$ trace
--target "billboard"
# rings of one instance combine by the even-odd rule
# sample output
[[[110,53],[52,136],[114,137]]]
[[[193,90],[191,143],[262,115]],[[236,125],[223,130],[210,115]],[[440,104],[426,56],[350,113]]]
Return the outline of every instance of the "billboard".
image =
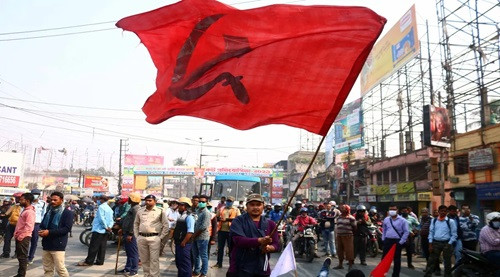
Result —
[[[92,189],[95,192],[108,192],[109,190],[109,181],[110,183],[109,177],[95,176],[84,176],[84,188]]]
[[[420,46],[418,40],[415,8],[414,4],[403,16],[374,46],[364,65],[360,75],[361,97],[384,79],[402,66],[419,53]]]
[[[7,152],[0,152],[0,187],[18,187],[20,183],[21,176],[23,176],[23,154],[19,153]]]
[[[495,161],[492,148],[483,148],[485,149],[481,149],[473,150],[468,153],[469,169],[473,171],[478,170],[483,170],[493,168],[495,167]]]
[[[163,166],[164,164],[164,157],[162,156],[140,155],[129,154],[125,154],[125,158],[124,163],[125,166],[135,166],[139,165],[144,166]]]
[[[349,148],[349,144],[351,149],[358,149],[364,146],[363,137],[363,118],[361,106],[361,98],[354,101],[345,105],[339,113],[334,123],[335,137],[335,152],[340,153],[347,152]]]
[[[434,146],[446,148],[449,148],[450,146],[451,124],[447,109],[440,107],[435,107],[431,105],[425,105],[423,110],[424,136],[424,144],[427,146]]]

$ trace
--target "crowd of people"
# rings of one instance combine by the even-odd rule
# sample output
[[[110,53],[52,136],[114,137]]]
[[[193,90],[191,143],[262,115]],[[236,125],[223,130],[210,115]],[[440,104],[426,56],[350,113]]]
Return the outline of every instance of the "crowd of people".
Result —
[[[293,208],[283,208],[282,204],[267,205],[260,194],[249,194],[244,203],[231,197],[223,197],[217,206],[213,208],[209,196],[199,195],[166,201],[165,206],[153,194],[143,198],[137,193],[131,193],[128,197],[119,199],[111,205],[109,196],[99,195],[95,205],[70,201],[65,203],[63,193],[53,192],[44,202],[40,197],[41,191],[34,189],[30,193],[16,194],[13,202],[6,198],[0,209],[0,216],[4,225],[0,229],[5,231],[2,258],[10,258],[11,240],[15,239],[15,256],[19,260],[18,276],[25,276],[28,265],[33,262],[39,237],[42,241],[42,259],[45,276],[69,276],[65,263],[65,249],[74,223],[82,222],[84,217],[83,210],[93,210],[94,215],[87,257],[76,265],[84,267],[104,264],[107,242],[111,233],[116,233],[124,244],[127,260],[124,268],[119,272],[127,276],[137,276],[141,266],[144,276],[160,276],[160,257],[166,250],[167,245],[175,245],[175,263],[180,277],[207,276],[209,270],[221,270],[228,255],[229,266],[225,276],[269,276],[271,271],[270,262],[270,253],[279,252],[283,246],[276,231],[279,223],[294,231],[288,239],[295,244],[306,226],[313,226],[327,258],[320,272],[326,277],[333,258],[338,258],[338,264],[332,269],[343,269],[345,260],[350,273],[363,274],[352,267],[359,256],[359,264],[366,267],[367,241],[372,226],[381,229],[381,247],[384,257],[395,244],[394,266],[392,276],[399,276],[401,267],[401,252],[405,248],[408,268],[414,269],[412,261],[417,248],[428,262],[423,276],[440,275],[440,265],[441,255],[444,268],[444,276],[451,276],[452,256],[455,263],[460,261],[462,248],[475,251],[479,248],[485,257],[493,262],[500,260],[500,213],[494,212],[487,215],[486,224],[482,227],[478,216],[471,214],[470,206],[463,204],[460,212],[456,206],[441,206],[431,214],[427,208],[421,209],[418,217],[410,207],[390,206],[387,213],[379,213],[374,206],[368,210],[364,205],[357,205],[351,213],[351,206],[344,204],[338,206],[334,201],[316,205],[305,200],[296,202]],[[209,266],[212,245],[215,247],[216,263]]]

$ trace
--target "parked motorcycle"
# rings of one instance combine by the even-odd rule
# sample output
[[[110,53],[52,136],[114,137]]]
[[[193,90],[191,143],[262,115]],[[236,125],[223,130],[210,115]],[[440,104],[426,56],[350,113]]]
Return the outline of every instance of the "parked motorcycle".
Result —
[[[462,257],[458,263],[452,268],[453,277],[481,277],[498,276],[494,274],[500,274],[500,265],[492,263],[484,257],[481,253],[474,251],[469,250],[464,248],[461,252],[462,253]]]
[[[366,248],[367,254],[371,257],[375,258],[378,254],[379,248],[377,233],[378,228],[374,225],[369,225],[371,226],[368,226],[369,233],[367,236],[367,241]]]
[[[306,255],[306,259],[308,262],[312,262],[315,256],[316,252],[316,246],[317,240],[315,232],[314,227],[313,225],[308,225],[306,226],[305,226],[304,230],[298,233],[299,237],[296,242],[296,248],[298,252],[299,255],[305,254]]]
[[[88,227],[92,226],[92,224],[94,217],[94,212],[92,212],[89,210],[85,210],[84,212],[84,216],[82,222],[83,220],[83,225],[84,227]]]

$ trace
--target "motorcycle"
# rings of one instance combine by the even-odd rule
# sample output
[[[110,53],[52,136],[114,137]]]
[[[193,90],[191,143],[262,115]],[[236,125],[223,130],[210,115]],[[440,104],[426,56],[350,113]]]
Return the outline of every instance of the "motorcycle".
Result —
[[[298,250],[298,254],[301,255],[305,253],[307,262],[312,262],[316,254],[316,246],[317,240],[315,232],[314,227],[313,225],[309,225],[305,226],[303,231],[299,232],[298,231],[299,237],[296,242],[297,247],[295,248]]]
[[[452,273],[453,277],[479,277],[498,276],[500,273],[500,265],[492,263],[484,257],[481,253],[469,250],[464,248],[461,252],[462,253],[462,257],[458,263],[452,268]]]
[[[286,225],[284,221],[281,221],[283,222],[279,225],[277,230],[278,232],[279,241],[282,249],[286,246],[287,241],[286,232]]]
[[[366,250],[368,255],[374,258],[378,255],[379,245],[378,240],[378,236],[377,232],[378,230],[377,226],[373,225],[369,225],[371,226],[368,226],[369,234],[367,234],[367,239]]]
[[[84,227],[88,227],[92,226],[92,224],[94,217],[94,212],[92,212],[89,210],[85,210],[84,212],[84,216],[82,222],[83,220],[83,225]]]

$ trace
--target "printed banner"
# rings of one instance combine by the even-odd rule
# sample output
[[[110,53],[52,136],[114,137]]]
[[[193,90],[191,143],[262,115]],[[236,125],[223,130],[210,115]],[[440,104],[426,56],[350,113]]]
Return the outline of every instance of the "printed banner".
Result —
[[[108,177],[96,176],[84,176],[84,188],[89,188],[93,190],[95,192],[108,192],[109,190],[109,179]]]
[[[361,99],[357,99],[357,100],[345,105],[338,114],[334,123],[335,133],[335,153],[339,153],[348,152],[349,148],[352,150],[360,148],[364,146],[363,135],[363,117],[361,107]]]
[[[21,177],[23,174],[23,154],[19,153],[7,152],[0,152],[0,186],[7,187],[18,187],[20,183]]]
[[[364,65],[360,75],[361,96],[363,97],[366,93],[409,61],[419,53],[420,46],[418,38],[415,8],[414,4],[408,12],[404,14],[397,24],[390,29],[374,46]]]
[[[139,155],[125,154],[125,158],[124,163],[125,166],[164,166],[164,156]]]

